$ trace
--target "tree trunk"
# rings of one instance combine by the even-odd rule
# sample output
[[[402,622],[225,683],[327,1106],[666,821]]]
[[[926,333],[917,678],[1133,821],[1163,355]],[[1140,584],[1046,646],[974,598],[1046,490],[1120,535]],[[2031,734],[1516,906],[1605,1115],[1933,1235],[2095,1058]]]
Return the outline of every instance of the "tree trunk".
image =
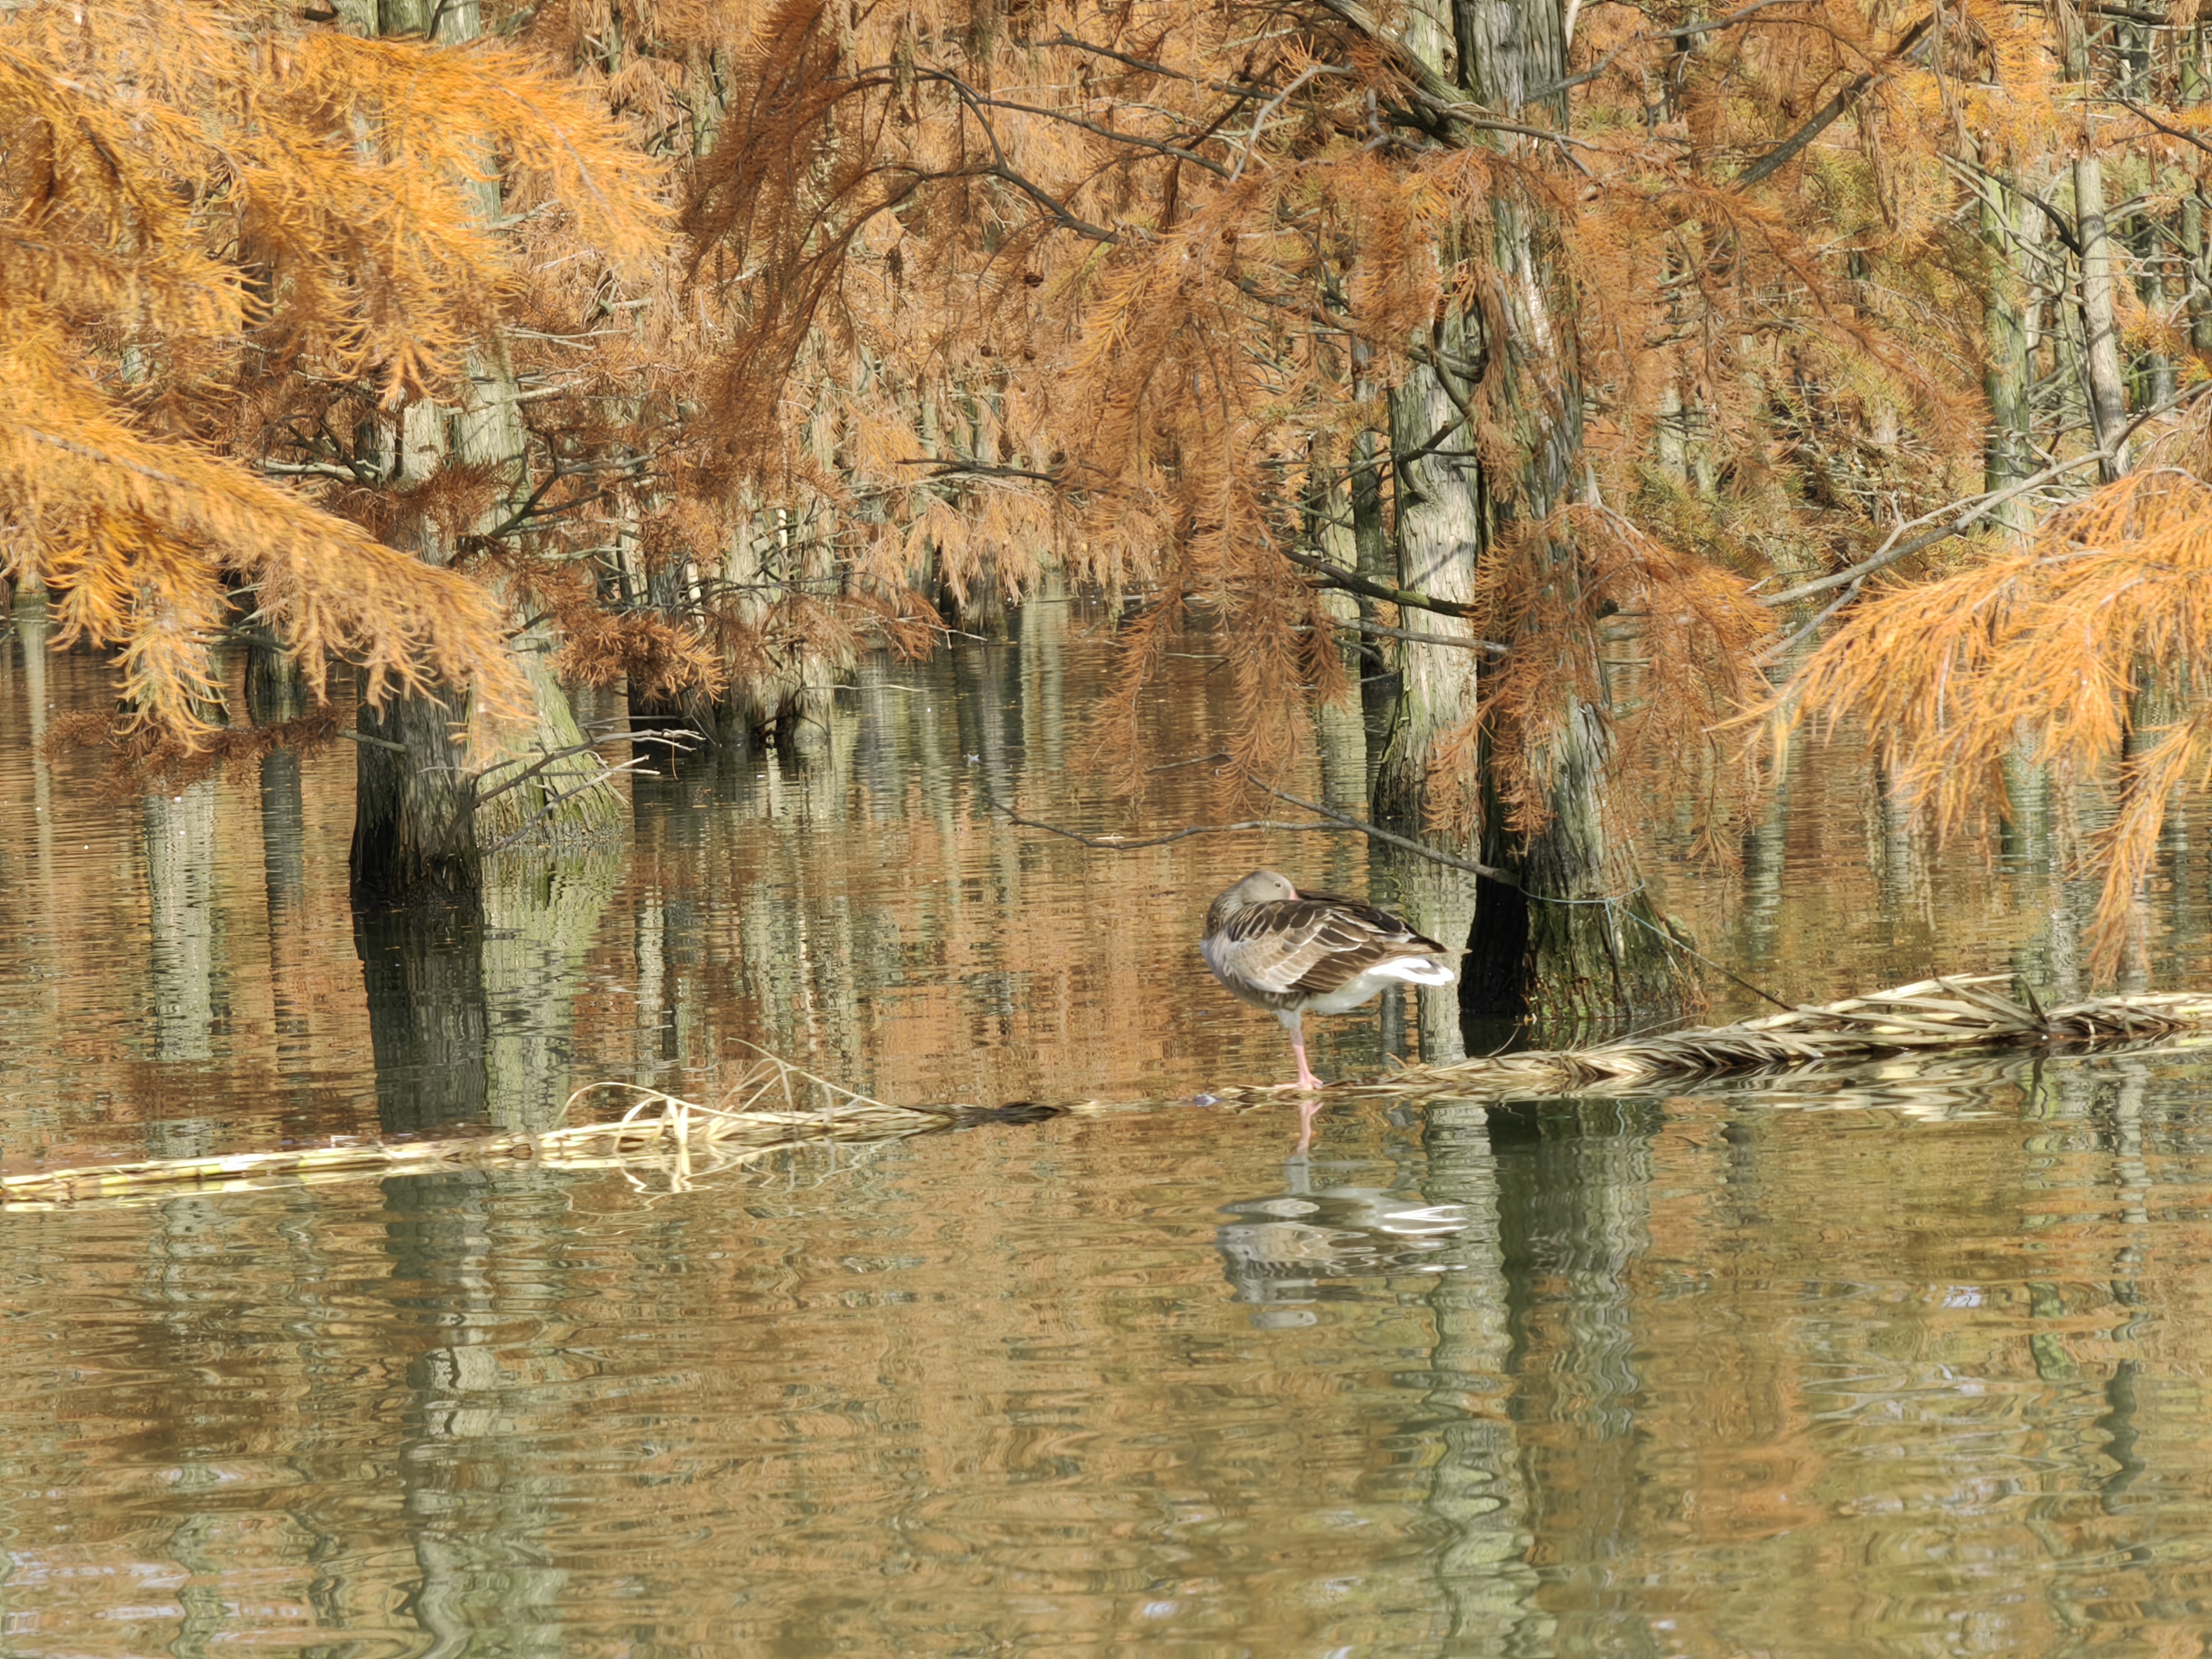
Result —
[[[2200,175],[2182,204],[2182,232],[2191,347],[2199,356],[2212,356],[2212,261],[2208,261],[2205,228],[2205,179]]]
[[[357,810],[351,864],[356,898],[391,902],[416,892],[451,894],[476,886],[477,850],[519,842],[554,848],[605,839],[619,831],[621,804],[546,663],[555,641],[543,622],[517,632],[508,644],[532,689],[535,709],[532,722],[494,732],[475,720],[465,693],[454,689],[390,698],[382,710],[362,708]],[[526,443],[514,371],[504,343],[495,339],[472,352],[463,404],[451,413],[420,399],[403,410],[397,433],[398,483],[418,486],[445,465],[449,451],[463,464],[502,469],[511,485],[482,530],[502,520],[526,491]],[[475,40],[482,32],[477,0],[351,0],[342,13],[366,32],[386,35],[424,35],[447,43]],[[472,182],[477,217],[495,222],[502,213],[500,183],[494,176]],[[429,562],[447,563],[454,551],[427,522],[416,530],[416,550]],[[533,608],[528,592],[509,592],[502,597],[525,614]]]
[[[1404,588],[1457,605],[1472,603],[1485,540],[1485,482],[1455,394],[1436,368],[1416,362],[1390,396],[1391,441],[1395,465],[1398,578]],[[1411,834],[1425,828],[1455,829],[1465,843],[1480,811],[1473,767],[1442,767],[1442,748],[1455,733],[1471,741],[1479,709],[1475,633],[1466,619],[1441,613],[1415,612],[1419,632],[1469,641],[1466,647],[1408,641],[1402,650],[1399,696],[1375,783],[1375,816]],[[1463,322],[1455,313],[1438,332],[1439,357],[1462,358],[1466,349]]]
[[[1370,581],[1395,588],[1405,586],[1383,512],[1382,482],[1385,456],[1376,430],[1363,428],[1353,441],[1349,496],[1354,568]],[[1363,638],[1358,679],[1366,756],[1367,791],[1373,798],[1403,682],[1397,642],[1379,635]],[[1357,598],[1358,613],[1365,623],[1383,623],[1382,602],[1364,595]],[[1362,402],[1375,398],[1379,388],[1364,373],[1354,391]],[[1364,372],[1372,352],[1362,343],[1354,346],[1355,359]]]
[[[1992,169],[1982,185],[1981,227],[1984,245],[1986,363],[1984,382],[1991,413],[1985,452],[1984,490],[1994,493],[2008,488],[2032,474],[2029,390],[2033,378],[2027,353],[2027,332],[2024,310],[2029,273],[2019,268],[2027,253],[2024,246],[2015,249],[2017,217],[2012,210],[2021,199],[2014,179]],[[2018,533],[2031,528],[2033,510],[2025,498],[2017,498],[1999,507],[1991,518]]]
[[[465,694],[394,696],[380,710],[364,701],[360,708],[356,823],[349,860],[356,902],[398,902],[416,896],[474,894],[478,882],[477,852],[465,744],[455,738],[468,727]]]
[[[2121,434],[2127,422],[2127,398],[2118,338],[2113,293],[2113,246],[2106,218],[2100,160],[2092,151],[2076,159],[2073,167],[2081,270],[2080,288],[2084,343],[2083,367],[2092,428],[2100,448],[2112,451],[2100,465],[2100,480],[2109,483],[2129,471],[2129,459]]]
[[[1531,724],[1552,733],[1530,757],[1533,775],[1545,780],[1544,827],[1528,836],[1506,828],[1487,743],[1475,743],[1477,654],[1467,649],[1409,642],[1397,720],[1376,790],[1377,818],[1459,831],[1462,846],[1479,824],[1484,861],[1506,869],[1512,879],[1471,887],[1463,896],[1474,910],[1461,989],[1463,1017],[1517,1018],[1533,1005],[1589,1018],[1680,1006],[1685,982],[1626,847],[1608,819],[1607,710],[1564,690],[1572,704]],[[1584,579],[1580,550],[1552,520],[1582,472],[1582,393],[1571,332],[1554,314],[1570,298],[1551,270],[1543,227],[1528,204],[1501,198],[1491,206],[1498,334],[1478,337],[1477,319],[1449,315],[1391,399],[1404,586],[1461,602],[1474,597],[1476,568],[1509,523],[1540,543],[1516,550],[1544,580],[1579,587]],[[1556,0],[1454,0],[1449,70],[1430,17],[1409,12],[1405,44],[1481,105],[1518,119],[1564,119],[1559,96],[1531,97],[1565,76],[1565,18]],[[1460,410],[1475,387],[1454,383],[1457,365],[1480,361],[1497,389],[1484,448],[1494,454],[1501,430],[1516,453],[1510,477],[1486,475]],[[1531,639],[1522,648],[1581,657],[1584,686],[1602,684],[1594,636]],[[1468,634],[1467,627],[1425,616],[1421,632]]]

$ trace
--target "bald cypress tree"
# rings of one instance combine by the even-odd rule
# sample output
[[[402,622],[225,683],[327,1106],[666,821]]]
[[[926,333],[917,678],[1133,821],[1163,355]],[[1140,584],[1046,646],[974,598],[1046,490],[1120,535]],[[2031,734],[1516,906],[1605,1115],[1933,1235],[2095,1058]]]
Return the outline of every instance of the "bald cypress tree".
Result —
[[[46,587],[62,625],[58,641],[112,647],[129,713],[118,734],[159,765],[180,766],[227,742],[210,652],[242,598],[254,633],[278,642],[317,696],[337,659],[359,665],[373,765],[412,744],[398,790],[412,818],[386,872],[404,885],[450,855],[464,868],[477,830],[467,807],[521,768],[503,761],[547,714],[544,658],[512,648],[521,591],[495,568],[519,489],[515,376],[502,344],[527,251],[500,213],[495,170],[514,180],[520,216],[556,227],[609,280],[648,270],[665,242],[653,166],[592,101],[521,51],[308,23],[258,5],[191,6],[140,0],[109,9],[15,6],[0,21],[0,179],[13,215],[0,243],[9,298],[0,321],[0,503],[9,575]],[[364,787],[365,836],[377,838],[374,785]],[[440,465],[452,428],[459,465]]]

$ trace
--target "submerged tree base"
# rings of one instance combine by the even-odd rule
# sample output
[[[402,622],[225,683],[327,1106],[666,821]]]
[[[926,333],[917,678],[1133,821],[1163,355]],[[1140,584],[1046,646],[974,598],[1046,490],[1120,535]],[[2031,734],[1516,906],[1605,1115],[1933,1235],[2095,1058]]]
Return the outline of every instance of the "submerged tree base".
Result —
[[[861,1095],[765,1054],[714,1107],[635,1085],[602,1082],[577,1091],[568,1103],[614,1091],[636,1097],[620,1118],[536,1133],[392,1141],[368,1139],[312,1149],[125,1163],[0,1176],[0,1206],[46,1208],[100,1200],[150,1202],[186,1186],[201,1192],[514,1163],[563,1170],[617,1169],[679,1191],[702,1176],[750,1166],[778,1153],[832,1144],[881,1144],[937,1129],[1109,1112],[1115,1103],[897,1106]],[[2046,1009],[1990,990],[2002,976],[1933,980],[1763,1018],[1571,1050],[1534,1051],[1405,1068],[1386,1078],[1331,1085],[1329,1097],[1415,1097],[1498,1102],[1571,1094],[1630,1093],[1705,1077],[1791,1074],[1886,1057],[1929,1058],[2000,1048],[2112,1049],[2212,1030],[2212,992],[2120,994]],[[1233,1089],[1209,1098],[1231,1107],[1285,1099],[1282,1089]]]

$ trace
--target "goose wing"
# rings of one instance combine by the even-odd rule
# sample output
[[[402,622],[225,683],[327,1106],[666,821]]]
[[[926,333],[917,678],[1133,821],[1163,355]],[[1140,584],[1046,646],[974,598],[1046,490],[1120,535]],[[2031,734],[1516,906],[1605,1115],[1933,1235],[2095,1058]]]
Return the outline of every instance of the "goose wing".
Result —
[[[1359,902],[1328,894],[1301,894],[1297,899],[1253,905],[1233,917],[1225,928],[1227,963],[1255,991],[1290,1002],[1328,994],[1372,968],[1395,958],[1442,951],[1442,946],[1408,928],[1401,920]]]

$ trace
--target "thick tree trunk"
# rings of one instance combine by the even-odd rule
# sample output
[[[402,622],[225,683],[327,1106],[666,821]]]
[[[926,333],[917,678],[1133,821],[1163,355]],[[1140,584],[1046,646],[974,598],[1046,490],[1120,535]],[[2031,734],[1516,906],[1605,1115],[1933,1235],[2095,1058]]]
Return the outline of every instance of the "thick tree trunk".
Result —
[[[1402,643],[1396,704],[1373,783],[1373,816],[1404,833],[1428,835],[1468,846],[1480,816],[1479,775],[1474,762],[1480,707],[1474,632],[1468,621],[1442,613],[1401,612],[1420,633],[1469,641],[1468,648],[1413,640]],[[1484,539],[1484,485],[1472,438],[1459,411],[1464,392],[1447,385],[1439,369],[1417,362],[1390,397],[1392,450],[1395,457],[1399,584],[1459,605],[1472,601]],[[1401,881],[1400,908],[1415,927],[1443,942],[1465,939],[1477,914],[1476,878],[1431,862]],[[1463,1055],[1464,1042],[1456,996],[1448,988],[1419,991],[1417,1016],[1425,1060],[1438,1064]],[[1455,314],[1438,332],[1442,358],[1460,359],[1465,349],[1462,326]]]
[[[1572,687],[1602,688],[1606,678],[1595,632],[1541,636],[1518,644],[1582,662],[1560,684],[1561,708],[1526,713],[1538,738],[1528,747],[1529,775],[1543,781],[1543,825],[1529,835],[1507,828],[1485,747],[1484,861],[1514,872],[1521,890],[1513,902],[1480,892],[1462,975],[1462,1012],[1474,1018],[1510,1018],[1535,1009],[1547,1024],[1611,1022],[1648,1012],[1679,1011],[1692,984],[1667,927],[1644,890],[1636,861],[1613,811],[1607,708]],[[1517,520],[1538,579],[1573,594],[1587,587],[1582,551],[1552,515],[1572,496],[1582,472],[1583,397],[1571,331],[1556,312],[1569,298],[1551,276],[1541,225],[1525,204],[1502,199],[1492,207],[1502,332],[1481,344],[1501,382],[1520,459],[1517,477],[1492,484],[1498,520]],[[1565,75],[1564,29],[1555,6],[1460,0],[1456,14],[1468,87],[1481,100],[1522,108],[1528,89],[1553,86]]]
[[[1448,387],[1437,368],[1417,362],[1389,398],[1395,471],[1398,579],[1403,588],[1459,605],[1472,603],[1485,541],[1485,481],[1453,387]],[[1409,832],[1428,828],[1456,829],[1465,843],[1480,811],[1473,765],[1449,766],[1443,745],[1455,737],[1471,745],[1479,708],[1477,635],[1465,618],[1421,611],[1411,617],[1423,634],[1468,641],[1466,647],[1407,641],[1401,653],[1399,695],[1374,785],[1376,818]],[[1463,327],[1455,314],[1440,331],[1441,355],[1462,360],[1466,347]]]
[[[1449,894],[1424,892],[1409,918],[1439,937],[1467,938],[1461,1009],[1468,1017],[1520,1018],[1534,1001],[1585,1017],[1679,1006],[1683,982],[1627,850],[1607,820],[1607,710],[1578,699],[1531,727],[1556,733],[1531,760],[1547,790],[1544,826],[1530,836],[1509,831],[1479,727],[1478,653],[1464,647],[1408,641],[1402,649],[1403,683],[1373,793],[1376,818],[1467,845],[1479,835],[1485,860],[1510,872],[1508,882],[1454,881]],[[1414,361],[1390,399],[1400,584],[1460,604],[1474,598],[1479,566],[1508,523],[1541,543],[1516,550],[1547,580],[1580,586],[1581,554],[1551,518],[1581,474],[1582,405],[1571,333],[1554,319],[1561,297],[1531,208],[1504,198],[1492,204],[1498,334],[1478,338],[1481,323],[1454,312],[1413,349]],[[1556,96],[1533,97],[1564,76],[1565,24],[1558,0],[1455,0],[1448,17],[1416,3],[1406,11],[1400,41],[1445,81],[1455,81],[1473,101],[1519,119],[1559,119]],[[1508,474],[1486,474],[1465,412],[1478,387],[1462,378],[1478,361],[1492,400],[1483,450],[1493,456],[1502,431],[1517,453]],[[1601,684],[1598,639],[1546,637],[1522,647],[1583,656],[1584,685]],[[1419,631],[1473,640],[1472,628],[1456,617],[1422,614]]]
[[[465,693],[455,689],[391,698],[382,709],[362,708],[356,821],[351,861],[356,899],[389,902],[417,892],[451,895],[476,884],[478,850],[519,843],[556,848],[605,840],[619,832],[621,804],[546,663],[556,641],[543,622],[517,633],[508,646],[532,690],[533,720],[493,732],[474,719]],[[526,443],[514,371],[503,343],[494,339],[473,352],[462,404],[451,412],[419,400],[405,408],[395,434],[400,483],[419,486],[453,459],[503,470],[512,485],[490,520],[502,520],[526,489]],[[442,42],[469,41],[483,32],[477,0],[349,0],[340,14],[372,34],[428,36]],[[495,222],[502,211],[500,182],[493,176],[472,182],[477,217]],[[428,522],[417,526],[416,550],[433,563],[450,561],[453,550]],[[527,592],[508,592],[508,604],[526,614],[533,606]]]
[[[477,849],[465,743],[455,738],[468,727],[465,695],[394,696],[380,710],[364,702],[360,708],[356,823],[349,860],[356,902],[398,902],[416,895],[473,895],[477,883]]]

